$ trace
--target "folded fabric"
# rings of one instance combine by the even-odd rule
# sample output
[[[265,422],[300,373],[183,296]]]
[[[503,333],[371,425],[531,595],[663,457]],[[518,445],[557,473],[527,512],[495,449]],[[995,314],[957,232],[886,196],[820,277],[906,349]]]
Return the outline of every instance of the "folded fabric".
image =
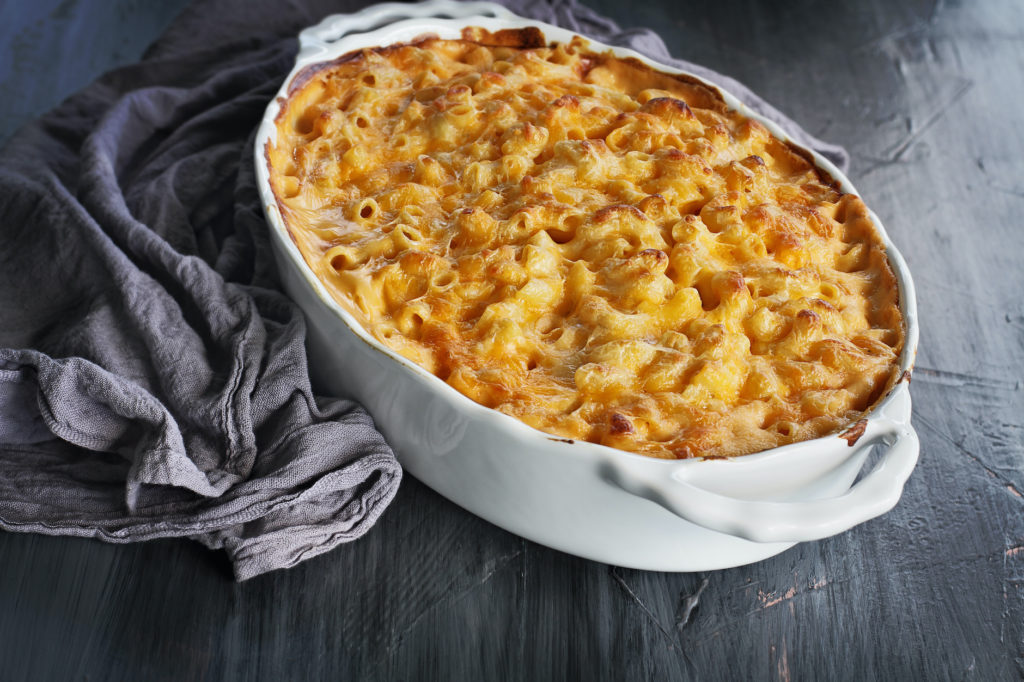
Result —
[[[228,551],[238,580],[294,564],[364,534],[392,499],[401,479],[400,467],[366,412],[350,401],[314,397],[306,364],[303,317],[278,289],[251,164],[252,133],[294,57],[295,42],[266,35],[143,62],[108,74],[14,137],[0,157],[0,229],[4,246],[0,272],[0,526],[9,530],[88,536],[118,542],[182,535]]]
[[[190,5],[140,63],[111,72],[14,136],[0,155],[0,432],[0,528],[126,542],[162,537],[188,537],[227,551],[239,580],[300,562],[365,533],[396,494],[402,471],[368,415],[351,401],[314,396],[306,363],[303,317],[279,290],[251,162],[252,136],[266,106],[290,68],[296,51],[295,33],[329,14],[360,9],[360,2],[204,0]],[[622,31],[615,23],[573,2],[508,0],[513,11],[628,47],[719,82],[756,110],[778,122],[797,140],[846,166],[844,150],[817,141],[734,80],[670,57],[662,41],[648,29]]]

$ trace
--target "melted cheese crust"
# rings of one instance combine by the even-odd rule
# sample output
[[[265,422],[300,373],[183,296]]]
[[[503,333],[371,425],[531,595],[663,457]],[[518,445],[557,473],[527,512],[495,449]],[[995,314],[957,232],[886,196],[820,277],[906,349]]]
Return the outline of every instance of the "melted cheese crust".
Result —
[[[271,183],[290,233],[313,272],[374,338],[432,372],[465,395],[550,434],[667,458],[736,456],[835,432],[860,418],[895,380],[903,333],[896,283],[866,208],[858,197],[842,193],[795,148],[773,137],[762,125],[726,108],[717,92],[691,79],[656,72],[635,61],[589,52],[584,41],[547,47],[488,47],[489,35],[478,31],[462,40],[428,39],[415,44],[365,50],[303,75],[281,108],[276,142],[267,146]]]

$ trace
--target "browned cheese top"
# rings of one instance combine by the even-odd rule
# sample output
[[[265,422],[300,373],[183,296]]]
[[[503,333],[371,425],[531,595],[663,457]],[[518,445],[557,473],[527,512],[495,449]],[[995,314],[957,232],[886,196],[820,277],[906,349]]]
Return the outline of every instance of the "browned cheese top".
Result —
[[[558,437],[589,441],[662,458],[735,456],[833,433],[859,420],[895,380],[904,335],[896,282],[867,209],[857,196],[842,193],[796,149],[725,105],[717,92],[691,79],[661,73],[633,61],[588,51],[585,41],[544,47],[490,46],[495,37],[478,30],[462,40],[428,39],[415,44],[364,50],[307,73],[283,104],[275,141],[267,146],[271,183],[292,239],[327,290],[375,339],[430,371],[469,398]]]

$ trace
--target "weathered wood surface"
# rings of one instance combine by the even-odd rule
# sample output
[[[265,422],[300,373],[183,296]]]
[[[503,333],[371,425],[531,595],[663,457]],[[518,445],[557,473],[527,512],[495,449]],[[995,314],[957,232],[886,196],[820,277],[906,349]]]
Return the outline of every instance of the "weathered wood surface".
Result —
[[[634,3],[591,0],[592,6],[628,25],[656,26],[676,55],[706,64],[746,82],[817,135],[846,145],[853,155],[852,178],[905,254],[918,284],[923,338],[912,390],[923,457],[895,511],[837,537],[803,545],[757,565],[703,574],[650,573],[595,564],[535,545],[477,519],[408,478],[392,508],[368,537],[298,567],[235,585],[222,558],[186,541],[113,546],[86,540],[0,533],[0,680],[281,679],[1016,679],[1024,677],[1024,271],[1024,4],[1011,0],[976,2],[755,3],[736,0]],[[183,2],[37,0],[0,6],[0,138],[109,66],[135,58]]]

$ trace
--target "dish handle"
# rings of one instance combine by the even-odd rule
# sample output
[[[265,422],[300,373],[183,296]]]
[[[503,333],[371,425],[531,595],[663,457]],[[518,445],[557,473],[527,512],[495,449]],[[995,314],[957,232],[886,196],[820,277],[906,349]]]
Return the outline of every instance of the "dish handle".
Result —
[[[685,520],[709,529],[756,542],[801,542],[821,539],[839,533],[885,513],[894,507],[900,498],[905,483],[916,465],[919,453],[919,438],[909,423],[884,419],[870,422],[874,427],[861,440],[857,449],[850,454],[856,455],[864,448],[879,446],[885,449],[877,466],[841,495],[829,498],[800,501],[760,501],[735,498],[706,490],[684,479],[687,467],[677,466],[666,473],[665,461],[638,462],[634,459],[610,458],[606,462],[606,479],[628,492],[649,499]]]
[[[375,4],[355,13],[330,15],[318,24],[302,31],[299,35],[300,59],[304,59],[327,49],[331,44],[350,34],[368,32],[406,19],[421,18],[456,18],[473,17],[510,18],[516,16],[502,6],[491,2],[455,2],[451,0],[429,0],[425,2],[411,4],[394,2]]]

